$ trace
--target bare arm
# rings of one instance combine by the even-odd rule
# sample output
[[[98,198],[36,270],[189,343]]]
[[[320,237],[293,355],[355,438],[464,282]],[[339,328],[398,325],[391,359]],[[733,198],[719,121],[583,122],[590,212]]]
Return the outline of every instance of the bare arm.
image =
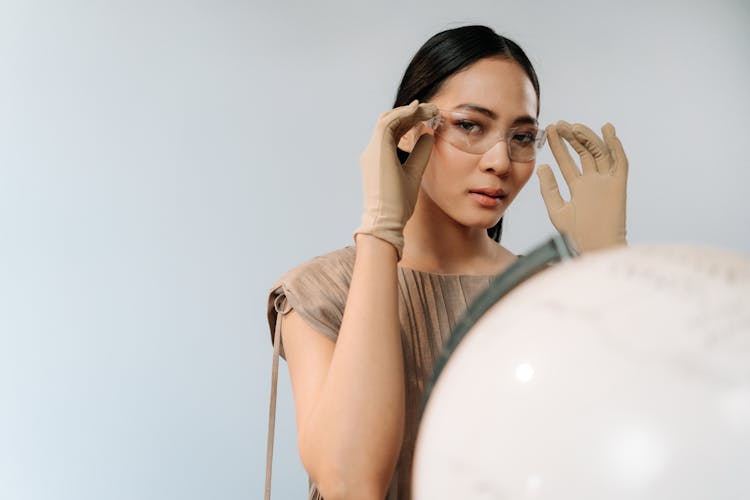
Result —
[[[358,235],[356,260],[342,324],[336,345],[319,333],[307,333],[312,329],[294,312],[283,319],[282,332],[295,400],[300,455],[304,466],[326,499],[347,498],[383,498],[397,461],[403,437],[404,415],[404,386],[403,361],[398,319],[396,252],[390,244],[369,235]]]
[[[327,500],[346,498],[382,500],[397,462],[404,434],[405,396],[403,359],[398,318],[397,263],[403,247],[403,227],[413,211],[421,178],[432,148],[432,137],[424,135],[415,144],[408,160],[402,165],[396,156],[396,145],[401,137],[417,123],[434,117],[439,111],[434,104],[419,104],[416,102],[381,114],[370,142],[360,158],[363,181],[364,208],[361,225],[356,231],[356,258],[342,321],[335,346],[292,313],[284,320],[282,331],[295,399],[300,454],[303,464]]]

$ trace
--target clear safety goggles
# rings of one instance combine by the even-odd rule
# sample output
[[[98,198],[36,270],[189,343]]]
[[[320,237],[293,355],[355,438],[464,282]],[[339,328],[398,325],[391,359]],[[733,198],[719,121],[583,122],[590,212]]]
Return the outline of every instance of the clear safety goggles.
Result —
[[[535,160],[537,151],[543,147],[546,142],[546,132],[539,129],[536,124],[525,124],[508,129],[503,133],[489,117],[477,112],[449,111],[440,110],[440,114],[430,120],[424,122],[436,135],[461,151],[472,154],[483,155],[501,141],[506,142],[510,160],[516,162],[528,162]]]

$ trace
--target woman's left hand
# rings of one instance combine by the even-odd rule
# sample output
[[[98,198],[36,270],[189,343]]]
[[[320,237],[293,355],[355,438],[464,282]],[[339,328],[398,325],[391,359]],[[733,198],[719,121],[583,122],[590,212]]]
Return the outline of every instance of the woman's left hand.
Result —
[[[560,120],[556,125],[549,125],[546,129],[550,147],[570,191],[570,200],[566,201],[561,197],[555,177],[549,165],[541,165],[537,170],[542,195],[552,222],[558,231],[569,234],[579,251],[586,252],[626,244],[626,192],[628,161],[621,143],[615,134],[615,128],[607,122],[602,128],[603,140],[582,123],[573,125]],[[582,172],[576,165],[561,137],[569,143],[581,158]]]

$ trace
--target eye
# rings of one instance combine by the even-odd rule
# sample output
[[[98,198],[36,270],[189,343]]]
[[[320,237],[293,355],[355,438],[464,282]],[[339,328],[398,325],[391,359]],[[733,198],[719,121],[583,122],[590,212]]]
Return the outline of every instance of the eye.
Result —
[[[513,134],[511,138],[512,141],[520,145],[530,145],[535,143],[537,133],[533,131],[518,131]]]
[[[454,127],[458,129],[465,134],[470,135],[479,135],[483,132],[482,126],[475,122],[468,120],[460,120],[453,123]]]

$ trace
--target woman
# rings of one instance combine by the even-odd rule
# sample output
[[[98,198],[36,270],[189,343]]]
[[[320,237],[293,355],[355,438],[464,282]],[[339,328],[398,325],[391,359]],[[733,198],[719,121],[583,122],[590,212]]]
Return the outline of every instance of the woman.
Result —
[[[409,499],[412,457],[423,390],[442,345],[472,299],[488,286],[491,278],[518,258],[499,243],[503,213],[532,175],[536,151],[545,141],[545,132],[538,129],[539,87],[534,69],[520,47],[483,26],[468,26],[437,33],[417,52],[406,71],[393,109],[381,115],[361,159],[365,207],[354,245],[317,258],[290,271],[273,286],[269,302],[269,322],[287,361],[294,395],[300,458],[311,479],[311,498]],[[546,128],[546,136],[571,192],[571,201],[562,201],[549,165],[538,168],[543,197],[556,229],[567,232],[582,252],[625,243],[625,185],[628,162],[611,124],[602,128],[604,141],[586,127],[559,122]],[[580,154],[583,172],[579,172],[560,137]]]

